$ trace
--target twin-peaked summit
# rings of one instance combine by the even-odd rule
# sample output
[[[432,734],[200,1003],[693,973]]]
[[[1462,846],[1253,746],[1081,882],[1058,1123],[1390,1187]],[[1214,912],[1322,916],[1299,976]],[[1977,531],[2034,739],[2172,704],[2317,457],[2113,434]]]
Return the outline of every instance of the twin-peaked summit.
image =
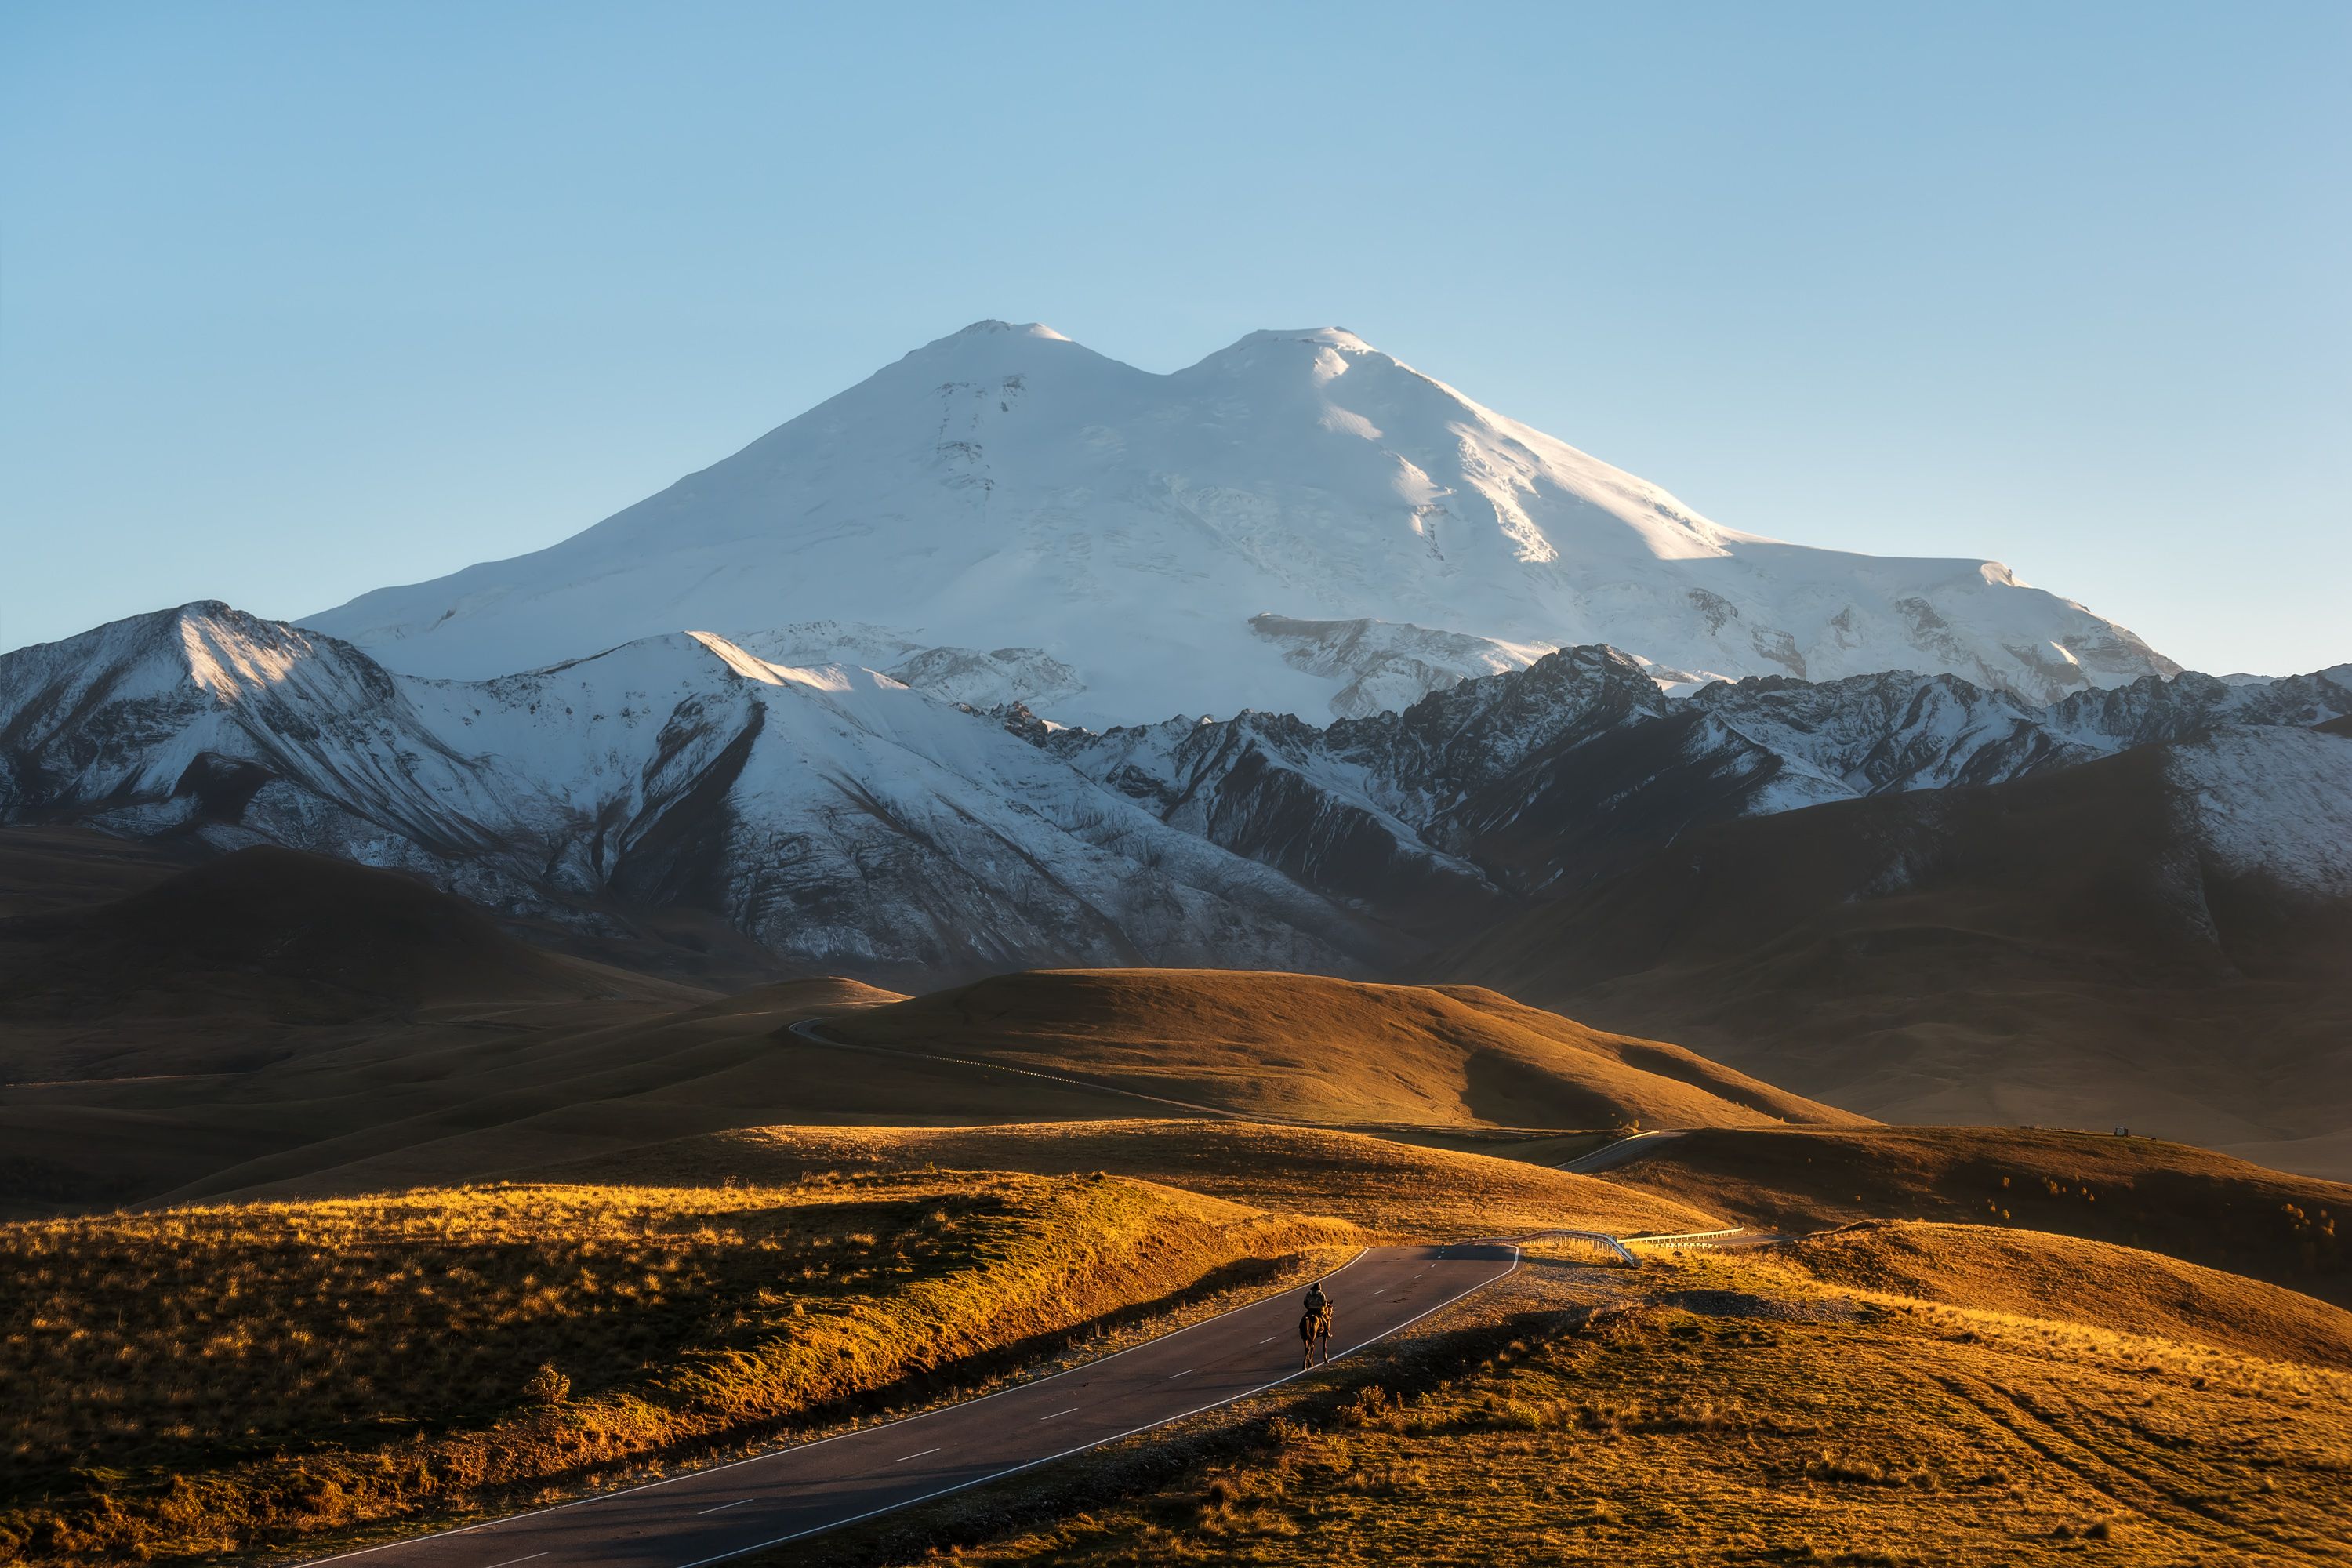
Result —
[[[1098,724],[1253,707],[1317,718],[1395,708],[1465,677],[1523,666],[1554,646],[1608,642],[1652,663],[1661,676],[1788,674],[1817,679],[1891,668],[1952,674],[2037,701],[2176,669],[2128,632],[1987,562],[1867,557],[1781,543],[1717,525],[1652,485],[1490,409],[1338,329],[1256,332],[1183,370],[1159,375],[1104,357],[1043,326],[985,321],[925,346],[701,472],[548,550],[355,599],[307,623],[352,640],[396,670],[478,679],[585,656],[630,638],[708,629],[780,662],[913,666],[965,701],[1026,700],[1051,718]]]

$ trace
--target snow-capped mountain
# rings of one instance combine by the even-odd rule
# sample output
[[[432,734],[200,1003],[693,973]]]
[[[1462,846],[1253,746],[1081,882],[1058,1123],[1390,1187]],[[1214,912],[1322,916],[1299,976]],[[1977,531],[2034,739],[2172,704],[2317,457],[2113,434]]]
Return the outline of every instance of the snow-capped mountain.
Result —
[[[1046,328],[986,321],[926,346],[703,471],[551,548],[412,586],[382,589],[307,620],[407,674],[481,679],[590,655],[623,642],[699,628],[786,664],[837,650],[955,701],[1025,702],[1052,720],[1100,727],[1174,712],[1231,714],[1250,708],[1321,720],[1392,710],[1459,680],[1519,667],[1558,647],[1611,643],[1675,684],[1772,673],[1819,681],[1889,669],[1952,674],[2035,703],[2178,669],[2126,630],[1983,561],[1878,558],[1783,543],[1714,524],[1659,489],[1489,409],[1338,329],[1255,332],[1183,371],[1153,374],[1096,354]]]
[[[1601,877],[1702,824],[1874,795],[1992,784],[2068,767],[2151,742],[2194,740],[2235,727],[2304,728],[2352,712],[2352,667],[2237,687],[2194,672],[2035,706],[1952,677],[1889,673],[1814,684],[1778,677],[1713,684],[1682,700],[1662,694],[1649,668],[1612,648],[1584,647],[1428,696],[1403,711],[1316,728],[1286,715],[1255,714],[1087,732],[1008,715],[1014,731],[1178,825],[1339,897],[1362,897],[1364,886],[1411,867],[1424,884],[1462,877],[1513,894],[1542,898]],[[1431,929],[1459,925],[1461,903],[1423,888],[1408,905]],[[2227,795],[2246,811],[2261,814],[2263,785],[2251,775]]]
[[[864,973],[979,973],[1029,964],[1249,962],[1277,968],[1358,971],[1394,946],[1372,922],[1154,816],[990,723],[863,668],[774,666],[709,634],[673,634],[542,671],[469,684],[396,676],[340,640],[202,603],[0,657],[0,823],[70,818],[130,837],[191,835],[221,848],[266,840],[415,873],[496,908],[593,921],[599,900],[712,910],[782,956],[821,968]]]

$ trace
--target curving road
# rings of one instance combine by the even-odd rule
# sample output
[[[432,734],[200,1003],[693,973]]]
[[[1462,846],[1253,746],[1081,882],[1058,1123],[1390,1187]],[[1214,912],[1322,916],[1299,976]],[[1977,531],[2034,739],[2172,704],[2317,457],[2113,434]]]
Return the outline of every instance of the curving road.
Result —
[[[1055,1375],[899,1421],[560,1507],[316,1561],[401,1568],[687,1568],[793,1541],[970,1487],[1232,1402],[1298,1377],[1297,1291],[1286,1291]],[[1507,1243],[1370,1248],[1329,1278],[1338,1310],[1332,1355],[1349,1354],[1512,1272],[1519,1250]]]
[[[1579,1157],[1559,1164],[1555,1168],[1567,1173],[1583,1174],[1596,1173],[1649,1154],[1684,1135],[1680,1131],[1654,1131],[1632,1133]]]

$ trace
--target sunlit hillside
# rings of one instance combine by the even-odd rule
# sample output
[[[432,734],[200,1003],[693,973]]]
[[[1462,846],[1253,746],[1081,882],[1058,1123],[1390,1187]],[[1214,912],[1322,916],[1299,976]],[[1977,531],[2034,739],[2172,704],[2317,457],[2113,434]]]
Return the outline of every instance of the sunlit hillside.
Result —
[[[1652,1193],[1519,1160],[1429,1147],[1355,1132],[1226,1121],[1137,1121],[1001,1125],[977,1128],[780,1127],[749,1129],[667,1143],[551,1172],[557,1175],[667,1184],[739,1181],[757,1184],[803,1181],[814,1172],[927,1173],[956,1169],[1053,1173],[1098,1171],[1160,1183],[1290,1215],[1332,1215],[1391,1237],[1413,1240],[1456,1239],[1561,1227],[1633,1234],[1711,1229],[1724,1223],[1707,1212]]]
[[[1790,1094],[1669,1044],[1601,1033],[1478,988],[1373,985],[1306,975],[1214,970],[1108,970],[1013,973],[831,1021],[820,1032],[851,1043],[935,1053],[1041,1069],[1254,1117],[1332,1123],[1486,1123],[1523,1127],[1864,1125],[1867,1120]]]
[[[2295,1334],[2273,1347],[2218,1349],[2197,1323],[2147,1320],[2142,1332],[1827,1288],[1801,1269],[1752,1254],[1655,1265],[1633,1279],[1538,1258],[1462,1313],[1453,1337],[1355,1368],[1335,1384],[1189,1433],[1177,1467],[1152,1467],[1139,1448],[1104,1455],[1053,1504],[1030,1497],[998,1507],[1032,1522],[1008,1529],[945,1510],[843,1544],[837,1561],[913,1564],[936,1549],[988,1568],[1097,1568],[1171,1563],[1289,1565],[1623,1563],[2339,1563],[2349,1558],[2343,1500],[2352,1468],[2352,1369],[2295,1360]],[[2339,1342],[2351,1318],[2312,1302]],[[2079,1300],[2114,1280],[2094,1269],[2080,1283]],[[1961,1286],[1970,1266],[1958,1258],[1941,1289]]]
[[[8,1443],[0,1496],[0,1546],[47,1563],[247,1549],[366,1521],[419,1521],[495,1502],[508,1506],[652,1458],[833,1412],[930,1369],[1024,1344],[1042,1354],[1057,1335],[1193,1291],[1262,1279],[1285,1256],[1345,1257],[1355,1233],[1340,1222],[1278,1218],[1216,1199],[1101,1175],[942,1174],[815,1173],[791,1184],[690,1187],[493,1186],[319,1203],[237,1205],[0,1226],[0,1401]]]

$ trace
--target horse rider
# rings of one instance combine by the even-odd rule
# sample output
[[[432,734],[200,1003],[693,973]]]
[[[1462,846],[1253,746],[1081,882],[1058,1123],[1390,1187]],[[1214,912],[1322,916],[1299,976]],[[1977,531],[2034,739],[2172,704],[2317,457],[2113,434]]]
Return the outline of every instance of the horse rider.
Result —
[[[1323,1289],[1322,1282],[1318,1280],[1312,1284],[1306,1296],[1304,1304],[1307,1313],[1328,1323],[1332,1316],[1332,1302]]]

